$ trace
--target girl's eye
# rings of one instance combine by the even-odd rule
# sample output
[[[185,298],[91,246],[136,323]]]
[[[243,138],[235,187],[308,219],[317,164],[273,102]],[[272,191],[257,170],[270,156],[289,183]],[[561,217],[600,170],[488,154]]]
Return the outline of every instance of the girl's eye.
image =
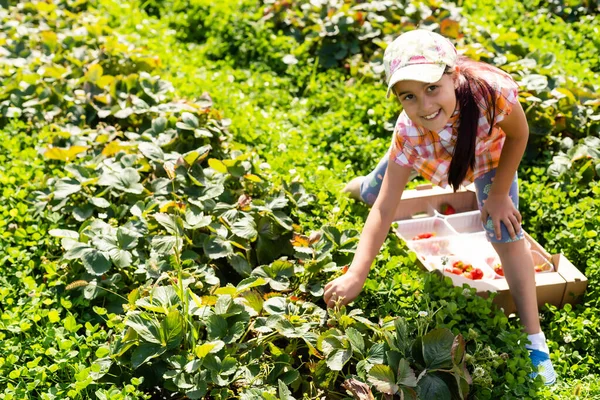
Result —
[[[413,95],[409,94],[405,96],[404,96],[403,100],[405,101],[410,100],[413,98]]]
[[[439,87],[436,85],[432,85],[428,87],[428,91],[431,92],[432,92]]]

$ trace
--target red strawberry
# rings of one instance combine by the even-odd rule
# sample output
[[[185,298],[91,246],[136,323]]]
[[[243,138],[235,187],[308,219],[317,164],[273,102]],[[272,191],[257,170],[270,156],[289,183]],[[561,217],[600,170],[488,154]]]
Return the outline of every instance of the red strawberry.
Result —
[[[476,268],[471,272],[472,276],[472,279],[477,280],[482,279],[483,277],[483,272],[480,268]]]
[[[464,269],[464,265],[462,261],[455,261],[452,266],[454,267],[452,268],[457,268],[462,270]]]
[[[451,268],[447,267],[449,268],[445,268],[445,271],[453,274],[460,275],[461,275],[463,271],[457,268]]]
[[[347,265],[343,267],[342,270],[342,274],[344,274],[348,271],[349,265]]]
[[[444,215],[451,215],[456,213],[456,210],[449,204],[445,203],[440,206],[440,212]]]
[[[494,266],[494,270],[498,275],[503,276],[504,276],[503,268],[502,268],[501,264],[497,264]]]
[[[414,239],[411,240],[416,240],[427,239],[435,236],[436,235],[435,232],[431,232],[433,233],[422,233],[412,238]]]

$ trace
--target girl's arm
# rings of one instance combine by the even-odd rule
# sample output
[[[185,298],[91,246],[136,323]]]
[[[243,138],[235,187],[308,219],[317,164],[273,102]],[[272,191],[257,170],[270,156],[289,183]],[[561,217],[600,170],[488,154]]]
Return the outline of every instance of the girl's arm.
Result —
[[[394,162],[390,161],[382,183],[382,187],[379,194],[367,219],[361,235],[356,253],[348,272],[352,271],[362,277],[366,280],[370,268],[372,263],[379,251],[388,233],[392,222],[396,214],[396,210],[403,191],[409,179],[411,168],[400,166]]]
[[[328,307],[332,307],[339,298],[342,305],[348,304],[358,296],[368,275],[370,268],[388,233],[391,224],[396,214],[396,210],[403,191],[409,179],[411,168],[401,166],[390,160],[383,180],[380,192],[368,216],[360,238],[355,256],[347,272],[343,275],[331,281],[325,286],[324,299]]]
[[[524,111],[518,101],[513,107],[512,112],[497,124],[505,132],[506,137],[493,183],[487,200],[482,210],[482,220],[485,225],[489,214],[493,221],[496,235],[500,240],[501,234],[500,222],[503,222],[512,238],[514,239],[520,228],[521,216],[507,196],[526,148],[529,135],[528,123]]]

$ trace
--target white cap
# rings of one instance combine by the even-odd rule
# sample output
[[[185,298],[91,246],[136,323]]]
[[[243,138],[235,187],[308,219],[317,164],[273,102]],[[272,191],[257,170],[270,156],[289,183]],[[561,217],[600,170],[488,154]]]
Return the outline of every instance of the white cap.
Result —
[[[437,33],[421,29],[417,29],[403,34],[394,40],[386,49],[384,55],[384,64],[388,86],[387,97],[395,83],[404,80],[413,80],[423,82],[435,82],[441,79],[446,67],[454,67],[458,56],[456,49],[450,41]]]

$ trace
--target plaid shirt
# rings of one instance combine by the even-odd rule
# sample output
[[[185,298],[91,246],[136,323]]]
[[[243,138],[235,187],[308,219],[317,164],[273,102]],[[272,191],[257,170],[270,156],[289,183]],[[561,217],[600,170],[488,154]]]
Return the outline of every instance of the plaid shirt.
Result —
[[[428,130],[413,123],[404,111],[399,116],[395,127],[390,156],[393,161],[402,166],[412,167],[425,178],[442,187],[448,186],[448,173],[457,137],[459,113],[457,101],[457,108],[444,128],[438,132]],[[518,85],[509,75],[501,71],[495,72],[480,67],[471,69],[473,73],[488,82],[497,93],[494,126],[489,136],[490,124],[487,117],[486,103],[482,91],[474,92],[476,102],[480,108],[480,118],[478,123],[475,154],[475,168],[467,172],[463,185],[469,184],[476,178],[497,167],[506,135],[496,124],[512,111],[512,106],[518,102]]]

